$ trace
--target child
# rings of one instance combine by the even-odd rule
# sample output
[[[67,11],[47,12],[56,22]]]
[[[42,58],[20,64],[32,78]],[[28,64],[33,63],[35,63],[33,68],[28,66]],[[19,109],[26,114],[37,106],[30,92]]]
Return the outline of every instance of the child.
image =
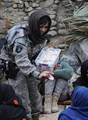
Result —
[[[0,119],[3,120],[27,120],[26,115],[25,109],[24,108],[21,103],[21,101],[15,93],[13,89],[10,85],[2,84],[0,84]]]
[[[45,98],[44,109],[44,113],[46,113],[57,112],[58,110],[58,104],[57,106],[58,100],[65,100],[66,98],[66,94],[68,90],[68,81],[71,77],[73,72],[73,68],[67,63],[63,61],[61,62],[60,62],[54,70],[53,72],[54,80],[45,80]]]
[[[59,116],[58,120],[87,120],[88,118],[88,88],[86,87],[81,86],[77,86],[77,88],[76,86],[72,94],[72,105],[63,111]]]

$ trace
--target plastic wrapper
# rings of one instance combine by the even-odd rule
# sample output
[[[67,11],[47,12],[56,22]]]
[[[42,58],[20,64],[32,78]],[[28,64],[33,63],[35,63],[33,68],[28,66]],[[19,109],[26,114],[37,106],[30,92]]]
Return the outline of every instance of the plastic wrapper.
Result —
[[[35,61],[36,65],[40,72],[41,71],[48,70],[53,71],[53,70],[55,66],[59,60],[59,56],[61,51],[61,49],[57,48],[52,48],[46,47],[44,48],[43,48],[37,57]]]

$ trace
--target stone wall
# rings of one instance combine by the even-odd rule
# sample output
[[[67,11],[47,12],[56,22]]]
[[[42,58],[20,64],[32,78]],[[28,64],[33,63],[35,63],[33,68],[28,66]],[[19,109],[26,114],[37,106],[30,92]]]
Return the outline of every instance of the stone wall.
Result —
[[[48,34],[50,34],[53,38],[53,36],[62,35],[66,34],[66,31],[65,26],[63,22],[63,18],[67,17],[72,15],[73,11],[73,10],[70,0],[1,0],[0,3],[0,36],[2,36],[7,30],[8,29],[12,26],[16,24],[17,23],[21,22],[22,23],[26,23],[28,19],[28,17],[34,10],[42,8],[45,8],[46,10],[49,14],[52,20],[52,25],[50,30]]]

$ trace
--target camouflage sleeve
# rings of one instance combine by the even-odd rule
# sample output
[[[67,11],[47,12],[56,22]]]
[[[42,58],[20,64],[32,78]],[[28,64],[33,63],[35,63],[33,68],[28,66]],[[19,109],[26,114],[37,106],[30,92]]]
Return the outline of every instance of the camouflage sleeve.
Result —
[[[24,41],[24,38],[19,38],[15,41],[13,49],[13,54],[15,58],[15,62],[21,71],[26,75],[30,75],[31,73],[34,77],[38,77],[39,73],[36,69],[36,67],[32,64],[31,63],[31,62],[28,57],[27,45],[26,44]]]

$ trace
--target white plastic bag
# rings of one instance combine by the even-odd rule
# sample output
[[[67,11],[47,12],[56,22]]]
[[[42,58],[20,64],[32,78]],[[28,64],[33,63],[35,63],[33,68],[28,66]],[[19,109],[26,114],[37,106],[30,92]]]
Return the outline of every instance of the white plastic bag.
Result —
[[[47,70],[51,70],[52,71],[54,67],[57,63],[59,60],[59,56],[61,51],[62,50],[58,48],[54,48],[46,47],[42,49],[35,61],[35,62],[38,67],[40,71]]]

